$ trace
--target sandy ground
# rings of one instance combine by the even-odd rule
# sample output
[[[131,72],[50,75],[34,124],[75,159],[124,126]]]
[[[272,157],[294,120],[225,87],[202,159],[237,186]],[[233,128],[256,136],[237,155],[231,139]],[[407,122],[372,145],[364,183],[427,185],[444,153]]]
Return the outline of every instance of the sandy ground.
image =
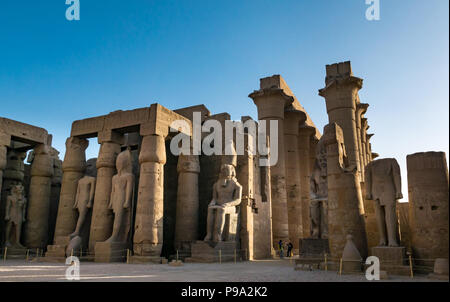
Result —
[[[80,266],[80,281],[123,282],[159,282],[163,281],[170,282],[187,281],[198,282],[244,282],[248,281],[261,282],[343,282],[381,282],[379,281],[367,281],[364,275],[339,275],[332,271],[295,271],[293,261],[286,260],[269,260],[233,263],[211,264],[187,263],[179,267],[173,267],[166,264],[147,264],[105,263],[82,262]],[[21,260],[9,260],[0,264],[0,282],[17,281],[22,282],[35,281],[64,281],[73,282],[66,279],[66,271],[69,266],[62,263],[28,262]],[[395,282],[424,282],[435,281],[422,276],[416,276],[412,279],[404,276],[389,276],[389,280],[380,280]]]

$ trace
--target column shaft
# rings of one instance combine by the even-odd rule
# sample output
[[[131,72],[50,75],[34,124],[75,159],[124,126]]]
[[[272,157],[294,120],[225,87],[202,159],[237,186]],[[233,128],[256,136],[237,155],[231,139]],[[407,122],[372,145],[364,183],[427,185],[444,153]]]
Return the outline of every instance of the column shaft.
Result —
[[[198,240],[199,199],[198,176],[200,172],[199,156],[191,155],[179,155],[177,168],[178,172],[177,203],[176,208],[175,235],[175,248],[183,248],[183,243],[189,243]]]
[[[86,163],[85,154],[85,150],[88,145],[88,141],[84,139],[80,139],[75,137],[71,137],[66,140],[66,151],[62,167],[63,173],[60,196],[54,237],[56,242],[57,237],[69,236],[75,229],[77,218],[77,211],[73,209],[76,196],[78,181],[82,178]]]
[[[133,242],[133,247],[135,254],[142,256],[153,256],[160,257],[163,243],[163,223],[164,191],[164,165],[166,161],[165,144],[165,140],[163,136],[155,135],[148,135],[143,138],[139,157],[140,167],[140,175],[136,213],[135,230]]]
[[[121,149],[119,142],[107,141],[103,141],[101,145],[98,157],[96,164],[97,168],[97,174],[95,192],[94,201],[91,224],[89,243],[89,249],[94,252],[95,243],[107,240],[112,235],[113,219],[113,212],[108,208],[112,186],[112,178],[116,172],[116,158]]]
[[[42,249],[46,247],[48,238],[48,224],[50,207],[51,187],[51,178],[53,174],[53,162],[48,152],[48,146],[41,144],[34,149],[35,155],[31,168],[31,178],[29,191],[29,195],[26,224],[24,230],[24,242],[26,247],[31,248],[40,248]]]

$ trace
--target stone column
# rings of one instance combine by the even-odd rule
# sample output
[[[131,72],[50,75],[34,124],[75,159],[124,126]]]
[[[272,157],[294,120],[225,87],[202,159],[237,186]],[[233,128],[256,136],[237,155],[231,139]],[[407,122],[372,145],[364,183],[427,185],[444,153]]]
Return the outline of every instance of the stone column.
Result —
[[[9,195],[11,187],[15,185],[22,184],[23,186],[24,174],[24,164],[23,162],[26,157],[26,152],[18,152],[13,149],[8,149],[6,157],[6,166],[3,172],[3,190],[1,191],[0,208],[0,230],[5,228],[7,222],[4,220],[6,208],[6,204],[7,196]],[[4,242],[5,236],[4,232],[0,232],[0,246],[2,246]]]
[[[362,119],[367,110],[369,106],[369,104],[363,103],[358,103],[356,109],[356,129],[358,145],[359,153],[360,164],[361,168],[360,173],[360,178],[361,182],[363,182],[365,178],[364,177],[364,171],[366,164],[364,157],[362,138]]]
[[[329,243],[331,256],[335,258],[340,258],[344,249],[347,235],[353,235],[355,245],[360,253],[363,257],[367,256],[367,245],[364,222],[361,207],[362,201],[361,200],[360,183],[353,165],[353,169],[349,170],[345,162],[346,157],[343,130],[335,123],[325,126],[323,135],[324,143],[327,149],[328,204]]]
[[[31,248],[38,248],[42,249],[46,247],[48,239],[48,224],[50,207],[51,187],[51,178],[53,174],[53,161],[49,154],[48,145],[41,144],[34,148],[34,152],[35,156],[31,168],[31,177],[29,191],[29,196],[27,212],[27,217],[24,228],[24,242],[26,247]]]
[[[98,157],[96,164],[97,172],[95,192],[89,240],[89,250],[94,252],[95,243],[107,240],[112,235],[113,219],[113,213],[108,207],[112,186],[112,178],[116,172],[116,158],[121,150],[121,143],[123,143],[123,136],[113,131],[109,130],[98,134],[98,143],[101,144]]]
[[[326,87],[318,91],[319,95],[325,98],[327,111],[330,124],[336,123],[342,128],[349,164],[357,166],[359,178],[360,162],[356,124],[356,107],[358,95],[358,91],[362,88],[362,79],[353,76],[351,69],[350,62],[335,64],[326,66]]]
[[[302,208],[301,189],[301,184],[300,165],[305,163],[299,162],[299,126],[305,122],[306,118],[306,113],[296,110],[286,110],[285,113],[284,138],[285,143],[286,177],[287,202],[289,231],[289,238],[294,247],[294,250],[298,252],[299,246],[299,239],[303,237],[303,230],[302,213],[306,210]]]
[[[415,263],[421,265],[432,267],[436,258],[449,258],[449,178],[445,152],[423,152],[413,154],[407,156],[408,189],[409,205],[409,215],[412,238],[413,257],[416,258]]]
[[[363,165],[366,166],[369,162],[368,154],[367,149],[368,146],[367,141],[367,133],[368,127],[369,129],[368,123],[366,118],[362,118],[361,121],[361,140],[362,148],[361,150],[362,154],[361,156],[363,160]]]
[[[0,193],[2,192],[3,180],[3,176],[7,163],[7,147],[5,147],[10,145],[10,137],[2,132],[0,131]],[[0,219],[2,220],[0,223],[1,229],[3,230],[4,221],[2,213],[0,213]],[[3,231],[1,231],[0,234],[0,244],[4,243],[3,242]],[[0,202],[1,207],[2,209],[4,203],[1,199]]]
[[[178,158],[178,163],[177,167],[178,175],[177,202],[176,209],[175,232],[175,247],[178,249],[190,249],[190,243],[198,240],[199,201],[199,185],[198,178],[200,171],[199,156],[191,155],[180,155]]]
[[[278,126],[278,159],[275,165],[271,167],[271,183],[272,205],[273,241],[274,246],[278,246],[278,240],[289,241],[289,230],[288,221],[287,202],[286,181],[285,158],[284,123],[284,108],[293,102],[293,97],[289,96],[280,88],[266,88],[256,91],[248,96],[253,100],[258,109],[258,119],[266,121],[266,133],[270,138],[270,121],[276,121]],[[274,158],[274,146],[271,146],[271,158]]]
[[[62,167],[63,172],[60,196],[55,231],[55,244],[59,237],[65,237],[72,233],[75,229],[77,218],[77,211],[73,209],[76,195],[78,182],[83,176],[86,164],[85,151],[89,144],[88,140],[75,137],[69,137],[66,141],[66,151]]]
[[[301,217],[303,232],[302,238],[310,238],[310,220],[309,216],[310,194],[310,185],[311,167],[310,163],[312,154],[315,155],[315,148],[311,150],[311,145],[312,137],[316,132],[315,128],[310,126],[303,125],[299,128],[298,145],[298,157],[300,177],[300,183],[301,205],[302,210],[301,213],[302,219]]]
[[[372,150],[370,141],[371,137],[375,134],[367,134],[366,137],[367,145],[366,149],[367,155],[367,164],[373,160],[372,154]]]
[[[7,161],[7,149],[6,147],[10,145],[11,141],[10,140],[10,136],[0,130],[0,193],[2,189],[3,177],[3,172],[6,167]]]
[[[139,158],[140,166],[140,174],[134,236],[133,244],[134,254],[141,256],[147,256],[160,257],[163,243],[163,210],[164,188],[164,165],[166,162],[165,137],[158,135],[148,135],[143,137]]]

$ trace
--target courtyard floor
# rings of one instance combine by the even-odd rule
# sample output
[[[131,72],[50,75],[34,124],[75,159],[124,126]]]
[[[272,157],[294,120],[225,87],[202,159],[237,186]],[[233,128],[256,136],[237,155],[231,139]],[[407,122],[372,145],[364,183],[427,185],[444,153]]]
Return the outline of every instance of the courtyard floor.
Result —
[[[334,271],[295,271],[293,261],[286,260],[268,260],[232,263],[215,263],[211,264],[195,263],[186,263],[182,266],[175,267],[164,264],[139,264],[82,262],[80,266],[80,281],[111,282],[123,281],[128,282],[183,282],[187,281],[194,282],[245,282],[249,281],[258,282],[374,282],[381,281],[367,281],[364,275],[339,275]],[[0,263],[0,282],[17,281],[21,282],[62,281],[74,282],[65,279],[66,270],[69,266],[63,263],[29,262],[22,260],[9,260]],[[404,276],[389,276],[389,280],[380,280],[395,282],[424,282],[435,281],[422,276],[416,276],[412,279]]]

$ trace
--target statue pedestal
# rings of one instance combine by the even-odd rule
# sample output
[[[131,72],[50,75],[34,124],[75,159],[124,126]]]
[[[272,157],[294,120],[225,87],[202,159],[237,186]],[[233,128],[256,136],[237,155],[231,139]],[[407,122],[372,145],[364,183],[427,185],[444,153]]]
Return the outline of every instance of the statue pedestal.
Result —
[[[7,246],[7,252],[6,259],[25,259],[26,257],[27,252],[27,248],[17,245]]]
[[[97,242],[95,245],[95,262],[125,262],[127,253],[127,242],[112,242],[114,243],[106,242]]]
[[[371,255],[379,258],[380,262],[380,269],[388,272],[388,274],[397,275],[410,275],[410,269],[409,265],[406,265],[406,247],[397,247],[379,246],[377,247],[373,247],[371,251]]]
[[[305,269],[316,268],[318,269],[321,262],[323,262],[325,254],[330,254],[329,249],[329,244],[328,239],[321,239],[308,238],[304,239],[299,239],[299,259],[296,259],[295,262],[299,270],[300,269],[305,268]]]
[[[241,255],[237,245],[236,241],[224,241],[216,243],[201,241],[197,241],[191,245],[191,257],[186,258],[185,261],[187,263],[205,263],[224,262],[228,262],[236,260],[239,260]]]
[[[130,256],[129,261],[130,264],[139,264],[146,263],[163,264],[167,264],[168,262],[168,260],[166,258],[157,256],[148,256],[132,255],[134,256]]]
[[[54,243],[53,245],[48,245],[47,247],[47,251],[45,254],[45,258],[46,262],[48,260],[52,262],[54,261],[59,262],[65,262],[66,256],[66,249],[70,241],[70,240],[69,236],[60,236],[55,238]]]

